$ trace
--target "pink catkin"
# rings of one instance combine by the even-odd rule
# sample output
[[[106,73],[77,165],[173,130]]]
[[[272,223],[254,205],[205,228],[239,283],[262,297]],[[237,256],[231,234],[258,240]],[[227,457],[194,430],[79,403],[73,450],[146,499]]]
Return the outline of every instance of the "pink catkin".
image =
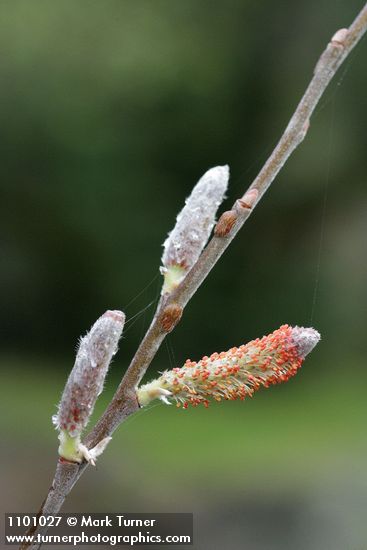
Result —
[[[53,423],[58,429],[67,431],[71,437],[79,436],[86,425],[93,411],[98,396],[102,391],[104,382],[110,363],[118,348],[118,343],[122,333],[125,319],[125,315],[119,311],[107,311],[96,321],[88,334],[81,339],[77,353],[75,363],[64,388],[57,414],[53,418]]]
[[[232,348],[226,352],[214,353],[209,357],[204,357],[198,362],[187,360],[183,367],[164,372],[160,378],[141,388],[142,395],[146,396],[150,394],[152,398],[170,395],[170,398],[175,400],[179,406],[186,408],[190,405],[196,406],[201,403],[208,406],[210,400],[217,401],[243,399],[247,396],[252,396],[258,389],[286,381],[295,374],[301,366],[306,356],[320,340],[320,334],[312,328],[294,327],[284,325],[268,336],[252,341],[245,345]],[[161,387],[162,393],[156,390]]]

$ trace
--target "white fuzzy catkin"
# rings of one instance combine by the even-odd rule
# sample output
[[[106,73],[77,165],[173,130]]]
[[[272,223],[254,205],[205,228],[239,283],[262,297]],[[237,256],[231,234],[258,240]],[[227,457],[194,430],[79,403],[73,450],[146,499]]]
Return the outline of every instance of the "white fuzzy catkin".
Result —
[[[228,186],[229,176],[229,167],[225,165],[212,168],[205,173],[193,189],[191,195],[186,199],[184,207],[178,215],[175,226],[163,244],[162,266],[161,271],[173,285],[166,285],[165,291],[170,290],[182,280],[190,268],[195,264],[207,242],[214,225],[217,211],[224,198]]]
[[[110,363],[118,348],[118,343],[122,333],[126,315],[120,311],[107,311],[95,322],[90,331],[81,339],[77,353],[75,363],[64,388],[57,414],[53,418],[54,425],[61,431],[67,432],[73,438],[79,436],[86,425],[93,411],[97,398],[102,391],[104,382]]]

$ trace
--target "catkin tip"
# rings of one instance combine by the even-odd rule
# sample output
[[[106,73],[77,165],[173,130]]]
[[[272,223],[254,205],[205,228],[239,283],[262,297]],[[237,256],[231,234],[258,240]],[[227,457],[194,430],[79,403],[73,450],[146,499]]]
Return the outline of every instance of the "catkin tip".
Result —
[[[122,311],[116,310],[107,310],[103,315],[103,317],[109,317],[113,319],[113,320],[117,322],[124,323],[125,321],[125,315]]]
[[[300,356],[304,358],[311,352],[321,339],[320,333],[316,330],[312,328],[307,328],[295,326],[292,331],[292,338]]]

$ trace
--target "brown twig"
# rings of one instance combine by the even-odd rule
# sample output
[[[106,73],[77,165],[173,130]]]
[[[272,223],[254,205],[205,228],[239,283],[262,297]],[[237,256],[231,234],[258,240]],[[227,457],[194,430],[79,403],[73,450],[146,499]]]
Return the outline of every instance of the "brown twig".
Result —
[[[177,324],[187,303],[200,286],[240,229],[244,224],[287,160],[304,138],[309,127],[310,118],[329,83],[342,63],[367,30],[367,3],[348,29],[342,29],[336,32],[322,54],[315,68],[313,76],[305,92],[280,140],[258,175],[242,198],[236,201],[231,210],[223,214],[217,224],[214,235],[196,263],[178,287],[171,294],[162,297],[152,322],[114,396],[108,407],[90,434],[86,437],[85,444],[89,448],[94,446],[105,437],[111,435],[118,426],[129,416],[139,409],[136,397],[136,389],[165,337]],[[87,467],[87,463],[75,464],[59,461],[54,480],[47,497],[41,508],[40,513],[53,515],[59,511],[67,495]],[[30,548],[36,550],[41,545],[25,543],[20,547],[24,550]]]

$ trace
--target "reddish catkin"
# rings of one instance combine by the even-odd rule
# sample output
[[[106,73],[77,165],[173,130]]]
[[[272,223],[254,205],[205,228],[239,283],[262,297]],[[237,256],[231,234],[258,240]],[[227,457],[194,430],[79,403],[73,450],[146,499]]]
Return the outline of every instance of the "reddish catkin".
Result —
[[[211,399],[217,401],[243,399],[247,396],[252,396],[256,390],[278,383],[285,382],[296,373],[301,366],[307,354],[311,352],[320,339],[320,335],[314,328],[292,327],[284,325],[267,336],[250,342],[239,347],[234,347],[226,352],[214,353],[209,357],[205,356],[198,362],[187,360],[183,367],[164,372],[159,378],[139,388],[138,393],[138,399],[141,406],[147,405],[151,400],[158,398],[169,404],[168,398],[176,401],[177,405],[186,408],[190,405],[195,406],[202,403],[207,407]]]

